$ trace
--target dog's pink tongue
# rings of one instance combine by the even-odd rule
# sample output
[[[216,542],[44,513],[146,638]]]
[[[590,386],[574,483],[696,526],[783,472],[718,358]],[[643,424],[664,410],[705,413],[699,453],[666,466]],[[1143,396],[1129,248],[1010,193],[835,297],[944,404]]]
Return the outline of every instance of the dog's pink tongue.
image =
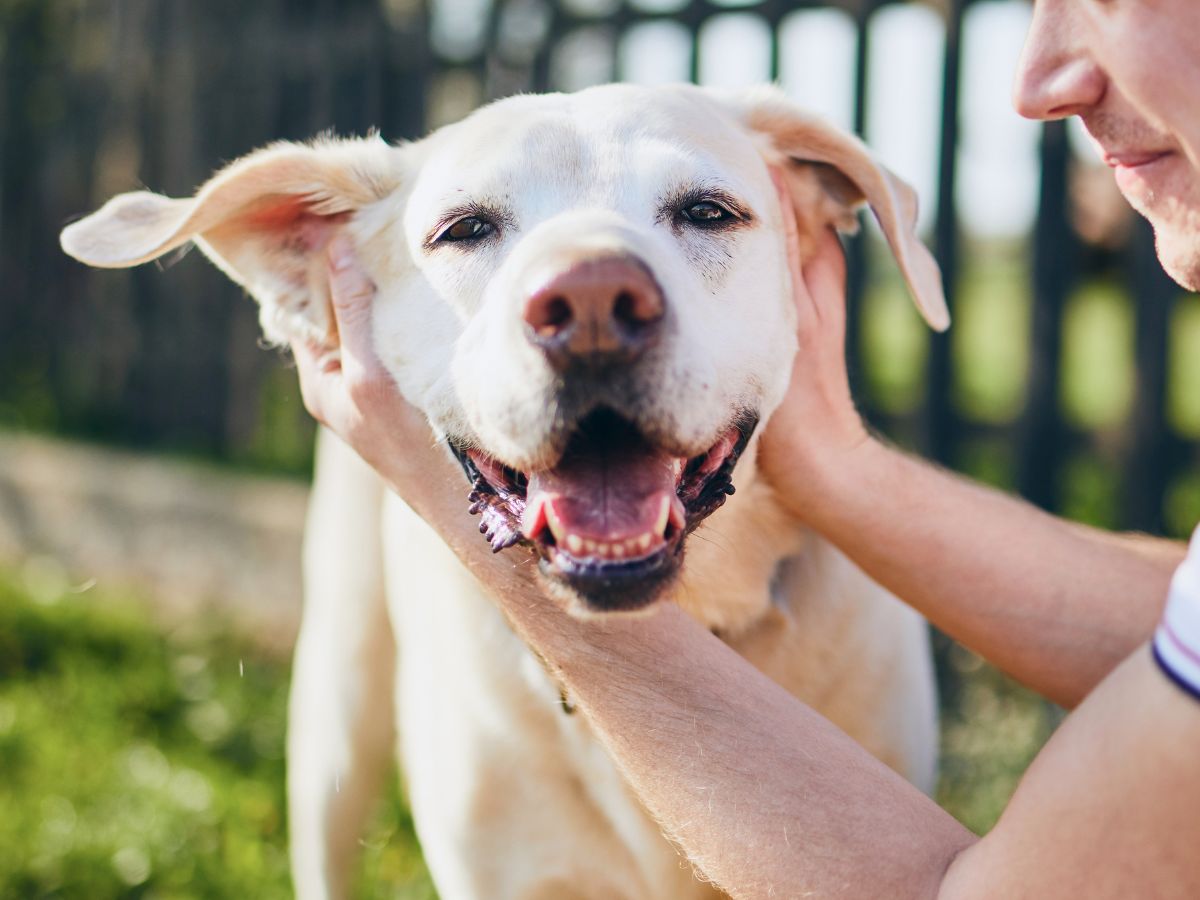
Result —
[[[558,542],[575,555],[581,552],[618,556],[638,555],[661,543],[668,520],[682,521],[683,508],[675,493],[678,459],[645,444],[633,445],[626,443],[619,446],[596,445],[570,450],[555,468],[529,475],[527,512],[523,526],[526,535],[535,535],[544,527],[549,527]]]

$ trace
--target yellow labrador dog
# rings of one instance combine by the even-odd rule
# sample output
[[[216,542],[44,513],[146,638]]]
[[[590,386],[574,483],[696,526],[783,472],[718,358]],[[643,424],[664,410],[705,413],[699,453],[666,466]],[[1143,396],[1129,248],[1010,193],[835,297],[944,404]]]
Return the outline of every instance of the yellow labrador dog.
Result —
[[[92,266],[133,266],[192,241],[261,303],[261,324],[272,341],[316,340],[336,347],[322,252],[335,230],[349,234],[378,290],[373,324],[378,355],[464,468],[463,501],[496,551],[520,542],[537,552],[542,583],[581,614],[610,615],[676,601],[764,671],[923,789],[933,786],[936,752],[935,701],[925,624],[821,540],[794,525],[755,470],[755,434],[782,398],[797,347],[780,215],[767,165],[783,166],[807,246],[823,227],[853,230],[858,206],[871,205],[923,316],[937,329],[948,325],[939,272],[915,234],[914,192],[874,161],[860,142],[804,114],[771,89],[725,94],[687,86],[650,88],[613,85],[569,95],[520,96],[498,102],[415,143],[392,147],[377,138],[274,145],[231,164],[187,200],[142,192],[120,196],[62,233],[65,251]],[[446,546],[342,446],[322,436],[306,548],[307,594],[292,691],[288,760],[293,871],[300,898],[344,896],[361,819],[399,735],[399,752],[420,841],[438,889],[447,900],[713,897],[646,814],[577,714]]]

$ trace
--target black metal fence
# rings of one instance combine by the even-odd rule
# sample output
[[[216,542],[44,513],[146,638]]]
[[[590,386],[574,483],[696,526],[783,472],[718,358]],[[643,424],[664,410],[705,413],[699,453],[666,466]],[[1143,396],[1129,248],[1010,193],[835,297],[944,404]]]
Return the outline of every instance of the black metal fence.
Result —
[[[298,469],[308,461],[308,429],[289,373],[276,355],[257,351],[254,309],[219,274],[192,257],[165,275],[151,267],[124,273],[93,273],[62,258],[56,236],[63,223],[115,193],[145,185],[172,195],[188,194],[215,166],[271,139],[302,138],[329,128],[348,134],[379,126],[387,138],[411,137],[492,97],[622,77],[623,42],[649,22],[674,22],[690,41],[690,75],[701,72],[700,34],[709,21],[735,10],[759,18],[771,29],[770,76],[781,71],[780,24],[798,9],[837,5],[851,17],[857,33],[853,122],[860,133],[866,123],[872,22],[889,0],[816,3],[787,0],[439,0],[263,0],[254,4],[176,0],[0,0],[0,421]],[[1139,224],[1127,246],[1104,258],[1127,291],[1135,318],[1136,384],[1128,422],[1097,432],[1071,426],[1061,410],[1064,308],[1094,260],[1074,234],[1067,196],[1072,157],[1064,126],[1052,123],[1042,130],[1040,208],[1028,245],[1032,312],[1024,405],[1011,422],[980,424],[952,401],[961,372],[949,336],[930,336],[922,401],[903,413],[879,409],[865,393],[866,412],[884,429],[907,438],[937,460],[962,467],[982,442],[1005,460],[998,477],[1046,507],[1072,509],[1063,468],[1082,453],[1099,461],[1099,489],[1113,500],[1097,517],[1110,524],[1161,532],[1169,501],[1174,529],[1200,513],[1188,490],[1187,470],[1196,446],[1168,427],[1169,322],[1179,292],[1158,269],[1149,230]],[[973,1],[949,0],[936,5],[945,28],[934,249],[944,271],[952,311],[962,272],[971,266],[955,211],[963,18]],[[850,245],[851,355],[857,356],[871,256],[861,238]]]

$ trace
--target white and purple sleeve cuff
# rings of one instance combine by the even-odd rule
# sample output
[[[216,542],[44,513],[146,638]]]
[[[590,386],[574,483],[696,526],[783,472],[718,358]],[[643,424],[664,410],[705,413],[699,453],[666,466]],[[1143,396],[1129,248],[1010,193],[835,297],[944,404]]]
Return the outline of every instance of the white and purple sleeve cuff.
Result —
[[[1152,644],[1154,658],[1167,676],[1185,691],[1200,701],[1200,529],[1191,541],[1188,555],[1173,577],[1166,608]]]

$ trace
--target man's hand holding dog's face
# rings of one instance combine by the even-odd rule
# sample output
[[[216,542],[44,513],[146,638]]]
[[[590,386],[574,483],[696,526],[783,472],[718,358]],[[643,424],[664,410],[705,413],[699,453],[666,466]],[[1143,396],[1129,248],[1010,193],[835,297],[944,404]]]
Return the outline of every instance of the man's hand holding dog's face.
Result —
[[[763,436],[759,460],[764,475],[791,509],[803,519],[821,502],[822,471],[829,466],[846,466],[847,457],[870,439],[851,397],[845,361],[845,297],[846,265],[840,242],[832,230],[820,239],[814,254],[802,266],[796,217],[781,172],[771,169],[782,207],[788,265],[797,315],[798,346],[785,399],[771,417]]]

